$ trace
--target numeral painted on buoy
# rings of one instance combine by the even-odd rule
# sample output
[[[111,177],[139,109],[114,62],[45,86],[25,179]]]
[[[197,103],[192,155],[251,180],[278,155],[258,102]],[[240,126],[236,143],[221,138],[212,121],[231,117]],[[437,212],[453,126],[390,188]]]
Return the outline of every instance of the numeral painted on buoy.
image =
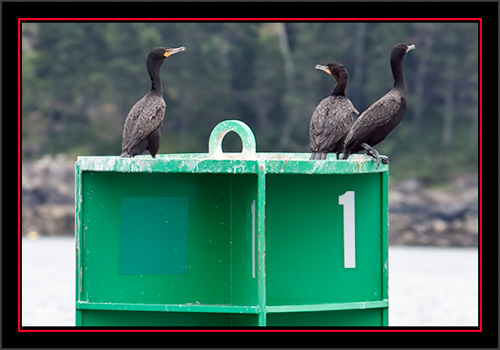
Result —
[[[344,268],[356,268],[355,257],[355,191],[346,191],[343,195],[339,196],[339,204],[343,206],[344,251]]]

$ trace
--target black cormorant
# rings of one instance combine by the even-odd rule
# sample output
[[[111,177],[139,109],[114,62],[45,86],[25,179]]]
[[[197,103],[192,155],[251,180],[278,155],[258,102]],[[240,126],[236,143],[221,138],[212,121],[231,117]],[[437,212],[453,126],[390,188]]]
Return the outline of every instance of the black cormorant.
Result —
[[[317,106],[311,119],[309,132],[310,140],[310,146],[312,151],[311,160],[318,159],[326,159],[329,152],[337,152],[337,160],[343,149],[343,144],[356,115],[360,114],[359,113],[348,98],[344,95],[348,80],[348,73],[345,67],[341,63],[335,62],[325,66],[321,65],[315,65],[316,69],[322,70],[336,79],[337,83],[329,96],[323,99]]]
[[[154,159],[158,151],[166,104],[163,98],[162,86],[159,71],[164,59],[176,53],[184,51],[186,47],[172,48],[157,47],[150,52],[147,58],[147,67],[152,83],[151,90],[140,100],[132,107],[125,121],[122,139],[122,150],[121,157],[133,157],[148,150]]]
[[[380,160],[384,163],[388,164],[388,158],[384,156],[380,156],[378,151],[372,147],[384,140],[387,135],[395,128],[402,119],[406,110],[407,94],[407,88],[402,67],[402,61],[406,53],[411,50],[415,49],[415,45],[410,45],[403,43],[399,43],[393,47],[391,55],[391,67],[394,80],[394,86],[390,91],[364,111],[355,122],[345,140],[344,151],[344,155],[342,159],[346,159],[353,153],[366,150],[368,155],[374,158],[379,166]]]

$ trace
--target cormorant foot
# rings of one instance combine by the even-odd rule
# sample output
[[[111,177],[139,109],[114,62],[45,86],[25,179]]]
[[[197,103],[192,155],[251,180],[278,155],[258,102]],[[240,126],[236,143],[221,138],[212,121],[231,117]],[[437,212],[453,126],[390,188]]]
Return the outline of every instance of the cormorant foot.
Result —
[[[377,163],[377,167],[375,168],[378,168],[380,163],[381,157],[380,157],[378,152],[376,153],[368,152],[365,154],[373,158],[376,162]]]
[[[383,164],[389,164],[389,157],[382,155],[380,156],[379,157]]]
[[[376,169],[377,168],[378,168],[380,164],[380,160],[382,160],[383,164],[386,160],[388,163],[388,157],[384,156],[380,156],[378,151],[372,147],[365,143],[362,143],[361,145],[367,152],[366,154],[371,157],[376,161],[377,165]]]
[[[379,155],[378,152],[374,156],[372,153],[368,152],[367,151],[367,155],[372,156],[377,163],[376,169],[377,167],[377,170],[380,164],[380,160],[383,164],[389,164],[389,159],[388,157],[383,155]]]

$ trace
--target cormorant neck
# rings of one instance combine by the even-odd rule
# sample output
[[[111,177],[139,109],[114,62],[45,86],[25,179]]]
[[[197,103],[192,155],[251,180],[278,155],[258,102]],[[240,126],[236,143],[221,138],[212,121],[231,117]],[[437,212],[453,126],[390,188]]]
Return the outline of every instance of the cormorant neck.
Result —
[[[403,89],[405,92],[407,89],[406,84],[403,72],[402,63],[402,61],[404,57],[404,55],[400,57],[391,57],[391,67],[394,79],[394,88],[396,88]]]
[[[147,67],[148,67],[148,71],[151,79],[152,85],[151,90],[157,92],[161,94],[162,92],[162,86],[160,77],[160,73],[159,73],[161,65],[163,61],[154,61],[152,62],[148,62]]]
[[[337,83],[332,91],[331,95],[333,96],[337,96],[337,95],[341,96],[345,96],[345,91],[347,84],[348,80],[348,76],[344,75],[340,75],[338,80]]]

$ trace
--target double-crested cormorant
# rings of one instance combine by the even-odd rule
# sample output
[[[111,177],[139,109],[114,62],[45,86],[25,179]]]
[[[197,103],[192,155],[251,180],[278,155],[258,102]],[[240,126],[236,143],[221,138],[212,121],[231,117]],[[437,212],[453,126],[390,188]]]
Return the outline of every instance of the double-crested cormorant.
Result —
[[[344,95],[348,80],[348,73],[345,67],[341,63],[335,62],[325,66],[321,65],[315,65],[316,69],[322,70],[336,79],[337,83],[330,95],[322,100],[316,108],[311,119],[309,132],[310,138],[310,145],[312,152],[311,159],[326,159],[329,152],[337,152],[337,160],[342,151],[345,138],[355,118],[359,113],[348,98]]]
[[[166,104],[163,98],[162,86],[159,71],[164,59],[174,54],[185,50],[185,47],[171,48],[157,47],[150,52],[147,58],[147,67],[152,83],[152,87],[150,91],[132,107],[125,121],[122,139],[122,150],[121,157],[133,157],[148,150],[154,159],[158,151]]]
[[[402,67],[402,61],[406,53],[411,50],[415,49],[415,45],[410,45],[403,43],[398,43],[393,47],[391,55],[391,67],[394,80],[394,86],[390,91],[364,111],[355,122],[345,140],[344,155],[342,159],[347,159],[351,154],[364,150],[377,161],[377,168],[381,159],[383,163],[388,163],[388,158],[384,156],[380,156],[378,151],[372,147],[384,140],[387,135],[395,128],[402,119],[406,110],[407,94],[407,88]]]

